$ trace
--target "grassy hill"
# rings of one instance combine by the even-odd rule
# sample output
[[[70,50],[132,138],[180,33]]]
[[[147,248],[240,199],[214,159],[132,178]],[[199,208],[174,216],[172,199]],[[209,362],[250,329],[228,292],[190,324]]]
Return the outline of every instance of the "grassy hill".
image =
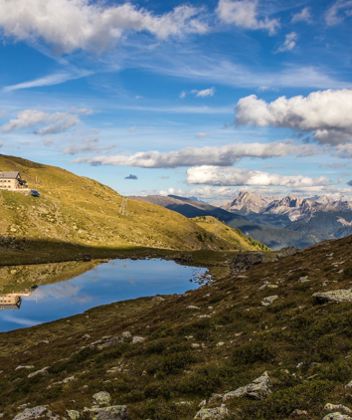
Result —
[[[239,229],[229,227],[214,217],[210,216],[201,216],[192,219],[196,224],[205,230],[212,233],[216,236],[222,239],[227,242],[236,244],[236,247],[245,251],[253,251],[254,249],[259,250],[268,251],[269,248],[257,241],[256,241],[249,236],[244,235]]]
[[[314,293],[342,289],[351,289],[352,267],[351,259],[352,237],[333,242],[327,242],[310,249],[273,262],[256,265],[244,272],[237,272],[231,260],[219,262],[219,267],[233,266],[232,274],[217,277],[215,282],[194,291],[179,295],[140,299],[96,308],[76,317],[29,329],[0,335],[0,363],[2,371],[2,386],[0,390],[1,410],[7,419],[23,410],[17,407],[28,402],[31,407],[46,403],[53,412],[64,416],[67,409],[82,411],[84,407],[92,407],[92,395],[100,390],[111,393],[112,403],[127,405],[130,419],[193,419],[202,401],[206,400],[205,408],[220,407],[223,394],[248,384],[267,371],[271,381],[270,392],[261,399],[238,397],[229,398],[224,402],[232,420],[255,419],[261,420],[305,418],[315,420],[321,419],[330,411],[351,410],[352,351],[351,328],[352,302],[336,303],[325,303],[314,298]],[[45,373],[29,379],[28,374],[48,366]],[[343,404],[346,408],[324,409],[326,403]],[[144,337],[138,344],[133,344],[126,331],[133,336]],[[15,370],[19,365],[32,367]]]
[[[197,250],[202,249],[221,250],[238,249],[238,241],[232,241],[222,237],[202,226],[176,213],[152,204],[123,197],[110,188],[88,178],[80,177],[60,168],[36,163],[16,157],[0,156],[0,171],[20,171],[22,178],[26,180],[30,188],[40,190],[41,198],[36,198],[16,192],[0,191],[1,216],[0,221],[0,242],[4,248],[11,246],[12,240],[22,239],[41,242],[46,241],[65,242],[83,246],[113,248],[140,247],[181,250]],[[257,248],[253,243],[253,251]]]

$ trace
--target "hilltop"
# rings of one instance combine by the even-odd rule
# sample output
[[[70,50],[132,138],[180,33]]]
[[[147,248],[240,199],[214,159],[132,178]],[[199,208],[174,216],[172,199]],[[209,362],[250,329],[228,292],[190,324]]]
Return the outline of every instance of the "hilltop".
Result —
[[[0,191],[0,204],[2,215],[0,219],[0,244],[7,249],[25,247],[31,243],[39,249],[44,249],[55,245],[57,250],[63,242],[72,245],[98,249],[147,248],[194,251],[203,249],[216,250],[238,250],[238,242],[230,242],[185,217],[174,212],[152,204],[124,197],[112,189],[94,180],[78,176],[60,168],[41,164],[10,156],[0,156],[0,171],[19,171],[30,187],[40,191],[41,195],[39,199],[18,192]],[[257,249],[254,244],[252,250]]]
[[[0,338],[0,361],[2,368],[1,409],[7,419],[23,411],[19,406],[29,403],[31,407],[45,405],[54,413],[64,416],[67,410],[76,410],[82,413],[85,407],[93,407],[93,394],[102,391],[109,393],[116,410],[129,412],[128,419],[192,419],[202,409],[199,419],[213,418],[223,419],[227,413],[231,419],[293,419],[299,417],[316,420],[333,411],[348,413],[351,408],[352,352],[351,330],[352,308],[352,265],[350,260],[352,241],[350,237],[336,241],[324,243],[296,254],[245,268],[239,263],[245,256],[219,261],[214,281],[196,290],[179,295],[145,298],[96,308],[78,316],[25,330],[2,334]],[[219,413],[218,417],[206,417],[207,413]],[[85,411],[86,418],[90,418],[89,411]]]

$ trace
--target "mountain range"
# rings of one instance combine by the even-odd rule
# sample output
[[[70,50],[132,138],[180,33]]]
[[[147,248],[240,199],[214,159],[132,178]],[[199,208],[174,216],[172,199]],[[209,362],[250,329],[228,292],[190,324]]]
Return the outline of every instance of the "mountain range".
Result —
[[[305,248],[324,240],[341,238],[352,234],[352,202],[345,199],[327,196],[319,196],[303,198],[294,196],[286,196],[281,198],[269,197],[246,191],[241,191],[231,202],[221,207],[217,207],[193,198],[174,196],[150,196],[139,198],[168,208],[178,212],[188,217],[192,217],[200,215],[211,215],[233,227],[240,229],[244,234],[248,235],[274,249],[289,247]]]

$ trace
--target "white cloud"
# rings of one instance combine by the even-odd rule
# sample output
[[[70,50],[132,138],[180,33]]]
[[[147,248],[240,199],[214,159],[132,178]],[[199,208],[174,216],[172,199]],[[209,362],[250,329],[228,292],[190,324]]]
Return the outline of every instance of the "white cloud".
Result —
[[[203,98],[206,97],[210,97],[214,96],[215,92],[215,88],[211,87],[211,88],[202,89],[202,90],[193,89],[191,92],[197,97]]]
[[[10,92],[20,90],[40,87],[56,85],[67,82],[67,81],[81,78],[87,76],[91,74],[91,72],[85,71],[77,71],[79,72],[70,73],[68,72],[56,73],[32,80],[11,85],[4,87],[3,90],[5,92]]]
[[[211,166],[205,165],[204,166],[192,167],[187,170],[187,182],[190,184],[203,184],[215,186],[282,186],[291,188],[296,187],[322,186],[328,184],[328,180],[324,177],[312,178],[300,175],[294,176],[287,176],[279,174],[273,174],[265,172],[228,167]]]
[[[140,54],[128,57],[126,66],[142,68],[157,74],[166,75],[193,81],[215,84],[234,87],[244,87],[274,89],[286,88],[287,87],[294,88],[321,89],[334,88],[338,89],[351,86],[351,83],[346,81],[335,78],[333,73],[325,72],[321,67],[317,67],[304,65],[289,65],[271,70],[260,70],[257,66],[251,67],[242,65],[229,60],[228,57],[203,55],[199,55],[196,51],[191,50],[187,51],[176,51],[171,56],[169,50],[162,47],[158,51],[157,59],[151,56]],[[181,95],[185,97],[186,92]]]
[[[281,97],[271,102],[266,102],[253,95],[248,96],[239,100],[236,107],[236,119],[239,124],[252,124],[260,126],[271,126],[286,127],[307,132],[312,132],[316,140],[321,143],[330,144],[346,143],[352,140],[352,89],[344,89],[342,90],[331,90],[319,91],[311,93],[307,96],[297,96],[289,98]]]
[[[216,91],[214,87],[209,87],[211,88],[199,89],[193,89],[190,91],[181,91],[179,98],[183,99],[187,97],[189,95],[193,95],[198,98],[201,98],[210,97],[214,96],[215,92]]]
[[[296,32],[291,32],[287,34],[286,34],[284,42],[278,49],[278,52],[284,52],[293,50],[296,46],[298,37]]]
[[[301,11],[294,14],[291,21],[294,23],[303,22],[310,23],[312,19],[311,14],[310,8],[308,7],[304,7]]]
[[[267,17],[262,19],[258,18],[258,0],[219,0],[217,11],[218,16],[221,21],[227,24],[232,24],[240,28],[255,30],[260,29],[267,30],[270,34],[274,34],[280,25],[279,19],[271,19]]]
[[[350,0],[338,0],[326,11],[325,18],[327,25],[332,26],[336,25],[342,21],[344,20],[344,18],[352,15],[352,1]]]
[[[21,129],[33,127],[36,128],[35,133],[41,135],[54,134],[62,132],[78,124],[80,120],[77,115],[64,112],[59,112],[49,113],[34,109],[27,109],[18,113],[15,118],[12,119],[2,126],[1,129],[4,132],[10,132]]]
[[[122,155],[100,156],[89,158],[79,158],[74,162],[81,163],[88,163],[94,165],[131,166],[149,168],[168,168],[183,167],[199,165],[210,165],[229,166],[243,158],[263,158],[280,157],[290,155],[308,156],[314,152],[311,146],[305,145],[295,145],[289,142],[274,142],[272,143],[255,143],[227,145],[218,147],[211,147],[189,148],[163,153],[158,151],[140,152],[133,155]]]
[[[97,3],[87,0],[25,0],[0,0],[0,26],[5,36],[23,41],[35,42],[41,40],[56,47],[60,52],[69,53],[79,49],[99,52],[113,46],[129,31],[147,32],[162,40],[175,36],[194,33],[199,34],[207,32],[208,28],[202,17],[202,9],[186,5],[177,6],[170,12],[160,15],[155,15],[144,9],[138,8],[130,3],[113,6],[108,6],[101,2]]]

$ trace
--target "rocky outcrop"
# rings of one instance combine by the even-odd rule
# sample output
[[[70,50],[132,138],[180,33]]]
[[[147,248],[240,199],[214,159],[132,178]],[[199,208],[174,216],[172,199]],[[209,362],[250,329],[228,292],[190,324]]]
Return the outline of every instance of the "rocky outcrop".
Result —
[[[339,290],[335,290],[324,292],[318,292],[313,294],[313,297],[316,302],[321,304],[324,303],[332,302],[337,303],[343,303],[345,302],[352,303],[352,289],[337,289]]]
[[[255,399],[263,399],[273,392],[271,390],[272,385],[271,380],[267,372],[264,372],[262,375],[246,386],[240,387],[233,391],[224,394],[223,399],[224,402],[233,398],[245,397]]]
[[[197,413],[194,419],[203,420],[220,420],[225,419],[230,415],[229,411],[223,403],[221,406],[213,408],[201,408]]]
[[[60,417],[54,414],[49,410],[47,406],[35,406],[37,407],[30,408],[26,408],[20,413],[15,416],[13,420],[27,420],[42,419],[59,420]]]

